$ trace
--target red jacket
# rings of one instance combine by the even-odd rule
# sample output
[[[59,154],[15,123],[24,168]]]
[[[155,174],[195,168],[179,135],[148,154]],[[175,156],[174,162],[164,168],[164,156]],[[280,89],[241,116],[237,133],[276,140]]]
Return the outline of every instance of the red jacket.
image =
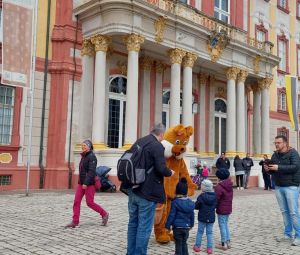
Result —
[[[224,180],[219,182],[217,186],[215,188],[215,192],[217,196],[217,206],[216,213],[219,214],[223,215],[227,215],[232,213],[233,190],[231,179],[228,178]]]

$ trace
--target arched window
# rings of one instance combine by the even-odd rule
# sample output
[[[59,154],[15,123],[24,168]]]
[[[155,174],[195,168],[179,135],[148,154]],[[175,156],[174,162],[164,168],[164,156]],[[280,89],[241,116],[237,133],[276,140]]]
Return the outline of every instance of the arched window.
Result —
[[[227,114],[226,116],[227,110],[227,106],[224,100],[220,99],[216,99],[215,102],[215,153],[219,155],[222,151],[226,151],[226,122]]]

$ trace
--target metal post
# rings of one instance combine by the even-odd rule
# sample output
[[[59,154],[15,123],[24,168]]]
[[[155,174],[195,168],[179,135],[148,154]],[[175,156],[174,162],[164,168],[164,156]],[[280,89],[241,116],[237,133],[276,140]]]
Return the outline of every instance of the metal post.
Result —
[[[34,17],[32,21],[32,30],[33,34],[32,49],[32,58],[31,69],[30,90],[30,112],[29,133],[29,137],[27,151],[27,166],[26,187],[26,196],[30,195],[29,194],[30,173],[31,157],[32,137],[32,132],[33,112],[34,91],[35,83],[35,75],[36,55],[36,33],[37,25],[38,5],[38,0],[35,0],[34,11]]]

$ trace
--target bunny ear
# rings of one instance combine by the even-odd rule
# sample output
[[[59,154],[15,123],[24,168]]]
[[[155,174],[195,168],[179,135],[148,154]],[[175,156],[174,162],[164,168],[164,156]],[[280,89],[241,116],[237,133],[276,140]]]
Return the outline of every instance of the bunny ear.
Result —
[[[193,133],[193,127],[192,126],[188,126],[185,128],[188,135],[189,136],[191,136]]]
[[[180,124],[176,126],[175,125],[174,130],[178,136],[182,135],[183,134],[185,129],[183,125],[181,124]]]

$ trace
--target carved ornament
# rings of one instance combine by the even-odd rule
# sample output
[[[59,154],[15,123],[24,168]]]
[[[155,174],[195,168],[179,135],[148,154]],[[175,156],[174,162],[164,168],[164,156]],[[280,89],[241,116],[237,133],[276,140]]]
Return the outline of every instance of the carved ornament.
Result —
[[[186,67],[190,67],[192,68],[198,56],[197,55],[197,54],[189,52],[188,51],[183,59],[183,66]]]
[[[118,61],[117,64],[119,70],[121,74],[127,76],[127,62],[124,62]]]
[[[207,82],[209,75],[205,73],[199,73],[199,81],[200,85],[205,85]]]
[[[156,70],[156,72],[161,73],[166,69],[166,64],[161,61],[157,61],[155,66]]]
[[[140,65],[142,69],[150,71],[152,67],[154,60],[147,56],[144,56],[140,58]]]
[[[208,38],[207,47],[209,53],[212,61],[215,62],[219,59],[224,49],[226,48],[230,41],[230,39],[228,36],[226,31],[222,29],[220,32],[214,31],[212,31]]]
[[[2,163],[7,164],[11,162],[12,160],[13,159],[11,154],[9,153],[1,153],[0,156],[0,163]]]
[[[240,71],[237,76],[237,79],[238,83],[244,83],[248,75],[248,72],[245,70],[240,70]]]
[[[227,68],[226,71],[226,75],[228,80],[236,80],[237,76],[237,75],[240,71],[240,69],[236,67],[229,67],[231,68]]]
[[[257,55],[256,56],[253,60],[253,69],[255,74],[259,73],[260,69],[260,66],[261,56]]]
[[[98,35],[100,34],[93,36],[92,35],[91,40],[92,44],[94,44],[96,53],[97,52],[100,51],[106,52],[108,49],[110,42],[111,44],[112,39],[110,37],[103,35]]]
[[[159,43],[163,42],[163,34],[165,29],[166,19],[162,16],[161,16],[154,22],[155,32],[155,40],[158,44]]]
[[[184,50],[177,48],[173,49],[171,49],[168,51],[170,58],[171,65],[172,64],[176,64],[174,63],[181,64],[182,62],[182,60],[186,53]]]
[[[226,99],[226,95],[227,91],[224,87],[218,87],[216,90],[215,97],[222,98]]]
[[[132,34],[125,36],[123,40],[126,44],[127,46],[127,50],[130,51],[134,51],[139,52],[141,44],[144,43],[144,37],[140,35],[134,34],[132,32]]]
[[[269,89],[270,85],[271,85],[273,80],[273,76],[269,76],[265,78],[263,78],[258,80],[258,85],[262,91],[264,89]]]
[[[86,39],[83,39],[82,47],[81,52],[81,56],[92,56],[90,57],[94,56],[95,52],[94,49],[94,45],[92,44],[90,39],[84,38]]]

